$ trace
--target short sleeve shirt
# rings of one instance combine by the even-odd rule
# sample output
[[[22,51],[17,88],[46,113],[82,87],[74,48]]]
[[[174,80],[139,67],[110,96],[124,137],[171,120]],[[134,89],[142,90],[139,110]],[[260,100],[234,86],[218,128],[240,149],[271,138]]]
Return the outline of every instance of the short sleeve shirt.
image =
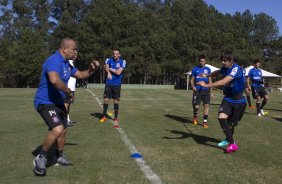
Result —
[[[121,68],[125,69],[126,67],[126,61],[120,58],[116,61],[115,62],[114,58],[108,58],[105,62],[105,64],[108,64],[110,69],[117,70],[120,68]],[[123,71],[120,75],[115,75],[117,74],[112,73],[112,79],[106,79],[106,84],[115,86],[123,84],[122,83],[123,75]]]
[[[233,78],[233,79],[230,83],[225,85],[223,88],[223,92],[225,96],[224,99],[233,103],[246,103],[245,98],[243,95],[243,93],[245,86],[246,81],[243,73],[243,69],[235,63],[229,68],[223,67],[222,67],[220,71],[220,74],[224,77],[229,76]]]
[[[49,79],[48,74],[50,72],[54,72],[58,73],[59,77],[63,81],[65,85],[67,85],[69,78],[77,72],[76,68],[70,65],[69,61],[65,59],[64,58],[60,53],[61,52],[57,51],[55,53],[48,58],[47,59],[44,63],[42,67],[42,71],[41,76],[40,83],[34,98],[34,104],[35,108],[37,108],[39,104],[64,104],[64,103],[66,96],[64,92],[59,90],[52,85]]]
[[[208,77],[202,77],[199,75],[204,74],[208,75],[211,74],[211,70],[210,68],[205,66],[201,67],[199,66],[195,66],[197,67],[194,67],[191,74],[194,78],[195,79],[195,83],[202,81],[206,83],[210,82]],[[199,85],[195,84],[195,86],[197,89],[198,90],[209,90],[209,88],[207,87],[203,87]]]
[[[262,73],[260,69],[253,68],[249,71],[248,78],[249,76],[252,82],[252,86],[255,87],[264,87]]]

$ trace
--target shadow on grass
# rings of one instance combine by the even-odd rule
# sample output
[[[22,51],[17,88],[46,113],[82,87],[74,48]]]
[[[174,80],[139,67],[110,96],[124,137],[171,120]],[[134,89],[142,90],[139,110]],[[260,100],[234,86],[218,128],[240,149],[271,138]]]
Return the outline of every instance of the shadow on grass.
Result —
[[[191,123],[193,122],[186,117],[183,117],[172,115],[165,114],[167,115],[164,115],[168,118],[175,120],[182,123]]]
[[[101,113],[90,113],[90,115],[99,119],[101,119],[103,116],[103,114]]]
[[[282,122],[282,118],[273,118],[276,120]]]
[[[57,155],[56,151],[57,149],[57,143],[55,143],[49,150],[47,156],[47,166],[45,167],[49,167],[54,165],[55,163],[56,165]],[[32,151],[32,155],[35,157],[39,154],[42,148],[42,145],[38,146],[35,150]],[[65,145],[78,145],[75,143],[65,143]]]
[[[208,105],[213,106],[218,106],[222,104],[218,103],[211,103]]]
[[[264,110],[268,110],[275,111],[282,112],[282,109],[278,109],[268,108],[264,108]]]
[[[174,130],[166,130],[173,134],[176,134],[181,136],[179,137],[168,137],[166,136],[162,138],[167,139],[181,139],[190,138],[190,137],[194,139],[196,143],[212,147],[223,150],[225,149],[219,147],[212,144],[209,144],[209,142],[216,143],[220,142],[220,140],[213,138],[200,135],[194,134],[192,132],[190,133]]]

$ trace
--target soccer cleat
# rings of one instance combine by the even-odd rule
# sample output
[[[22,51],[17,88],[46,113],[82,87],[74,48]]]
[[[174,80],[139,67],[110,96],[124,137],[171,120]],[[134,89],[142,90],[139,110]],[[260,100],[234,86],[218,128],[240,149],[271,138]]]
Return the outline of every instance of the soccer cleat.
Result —
[[[261,117],[263,115],[260,113],[258,113],[257,116]]]
[[[248,107],[251,109],[255,109],[255,106],[251,105]]]
[[[197,117],[194,117],[193,120],[193,124],[196,125],[198,124]]]
[[[260,109],[261,116],[262,114],[264,117],[265,114],[263,110],[264,109]]]
[[[229,143],[226,139],[224,140],[219,143],[218,144],[219,147],[223,147],[228,145]]]
[[[59,165],[64,166],[68,166],[73,165],[70,161],[69,162],[63,154],[62,156],[60,156],[57,160],[55,165],[58,166]]]
[[[118,121],[118,119],[116,118],[114,118],[114,128],[119,128]]]
[[[206,122],[204,122],[203,125],[204,128],[208,128],[208,123]]]
[[[38,155],[33,161],[34,168],[33,171],[36,176],[45,176],[46,174],[46,170],[47,158],[42,156]]]
[[[105,116],[103,116],[100,120],[101,123],[103,123],[107,120]]]
[[[229,144],[229,145],[226,149],[227,154],[228,153],[231,153],[237,151],[239,148],[235,143],[233,144]]]

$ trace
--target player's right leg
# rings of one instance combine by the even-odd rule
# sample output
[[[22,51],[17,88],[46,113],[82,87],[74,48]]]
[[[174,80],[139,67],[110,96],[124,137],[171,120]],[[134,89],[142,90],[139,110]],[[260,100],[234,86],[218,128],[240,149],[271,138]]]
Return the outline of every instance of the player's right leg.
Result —
[[[104,99],[103,108],[103,115],[101,119],[100,120],[101,123],[104,123],[107,119],[107,113],[109,101],[109,98],[105,97]]]
[[[201,99],[201,97],[198,91],[196,92],[194,92],[192,100],[193,114],[193,124],[196,125],[198,124],[198,121],[197,116],[200,105]]]
[[[104,96],[103,110],[103,114],[101,119],[100,120],[101,123],[104,123],[107,119],[107,112],[110,98],[111,99],[113,95],[112,88],[112,86],[106,84],[105,87],[104,93],[103,98]]]

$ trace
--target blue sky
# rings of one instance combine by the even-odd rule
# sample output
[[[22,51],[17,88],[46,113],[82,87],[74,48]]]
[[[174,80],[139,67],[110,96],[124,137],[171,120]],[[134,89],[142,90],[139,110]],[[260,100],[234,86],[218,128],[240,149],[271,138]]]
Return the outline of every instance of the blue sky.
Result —
[[[225,13],[229,13],[232,15],[236,12],[238,11],[242,13],[243,12],[248,9],[250,10],[253,15],[262,12],[274,18],[277,22],[277,24],[279,28],[280,36],[282,33],[282,0],[205,0],[205,1],[208,5],[212,5],[220,12]]]

